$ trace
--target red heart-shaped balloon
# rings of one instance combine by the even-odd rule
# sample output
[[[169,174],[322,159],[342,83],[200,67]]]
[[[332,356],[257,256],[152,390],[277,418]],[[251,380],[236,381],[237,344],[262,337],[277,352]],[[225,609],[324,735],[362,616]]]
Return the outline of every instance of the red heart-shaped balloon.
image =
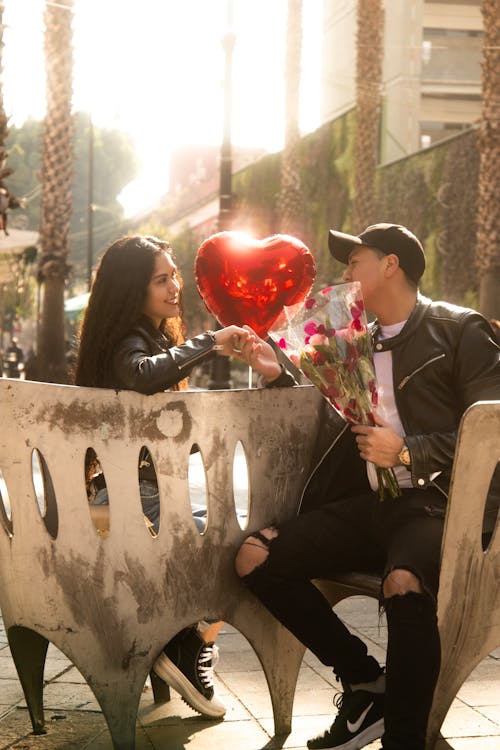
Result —
[[[250,325],[260,337],[264,337],[285,306],[300,303],[309,292],[315,277],[315,266],[313,256],[305,245],[295,237],[284,235],[275,235],[262,240],[255,239],[238,232],[221,232],[210,237],[200,246],[195,261],[195,274],[199,292],[209,310],[222,325]]]

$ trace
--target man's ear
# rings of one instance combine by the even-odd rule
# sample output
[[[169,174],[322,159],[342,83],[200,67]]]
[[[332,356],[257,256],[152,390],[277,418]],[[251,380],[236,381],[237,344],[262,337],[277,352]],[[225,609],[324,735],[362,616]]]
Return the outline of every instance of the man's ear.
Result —
[[[399,259],[397,255],[393,253],[386,255],[385,262],[385,274],[389,277],[393,276],[400,266]]]

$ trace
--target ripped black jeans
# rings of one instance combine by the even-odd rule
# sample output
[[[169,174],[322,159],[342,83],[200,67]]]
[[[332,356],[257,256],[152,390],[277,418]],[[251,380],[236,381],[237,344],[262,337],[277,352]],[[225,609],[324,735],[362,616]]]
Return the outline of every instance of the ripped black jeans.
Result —
[[[401,497],[380,502],[375,492],[327,504],[321,508],[299,516],[280,527],[278,536],[270,542],[267,560],[243,579],[246,584],[271,612],[325,664],[331,666],[338,677],[345,683],[353,684],[375,680],[383,670],[360,639],[350,633],[311,581],[316,578],[331,578],[340,573],[359,571],[377,573],[384,577],[394,569],[403,568],[413,572],[420,581],[424,593],[410,593],[380,600],[387,612],[388,640],[386,671],[385,728],[382,746],[388,750],[423,750],[427,722],[440,663],[440,648],[436,611],[440,551],[444,517],[445,500],[437,490],[404,489]]]

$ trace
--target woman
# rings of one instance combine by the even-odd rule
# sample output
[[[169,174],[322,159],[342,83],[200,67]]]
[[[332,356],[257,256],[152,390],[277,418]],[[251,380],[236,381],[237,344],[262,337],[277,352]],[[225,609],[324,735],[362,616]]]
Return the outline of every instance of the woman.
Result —
[[[231,326],[214,332],[208,331],[184,342],[182,334],[181,301],[182,282],[168,243],[151,236],[129,236],[116,240],[106,251],[99,262],[81,329],[75,381],[77,385],[134,390],[147,394],[187,388],[186,378],[193,367],[214,353],[229,355],[254,339],[252,333],[236,326]],[[193,627],[183,631],[168,643],[154,665],[155,672],[179,692],[186,702],[197,711],[212,718],[221,718],[227,709],[213,689],[213,671],[214,641],[223,623],[214,623],[201,634]],[[139,477],[142,508],[153,533],[157,533],[159,525],[159,503],[158,488],[152,460],[145,448],[140,456]],[[96,469],[96,454],[87,460],[88,475],[96,492],[91,502],[100,505],[108,505],[107,491],[102,475]]]

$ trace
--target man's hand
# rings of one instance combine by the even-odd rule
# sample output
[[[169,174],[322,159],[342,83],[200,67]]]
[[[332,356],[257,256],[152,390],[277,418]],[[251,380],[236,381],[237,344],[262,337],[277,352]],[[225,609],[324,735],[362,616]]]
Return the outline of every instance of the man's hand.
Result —
[[[240,346],[236,348],[242,350],[236,353],[242,359],[257,372],[262,375],[267,382],[271,382],[281,375],[281,369],[274,351],[270,345],[258,337],[250,327],[244,326],[245,331],[249,334],[248,338],[244,341],[239,341]]]
[[[356,433],[356,440],[361,458],[367,461],[373,462],[377,466],[384,468],[391,468],[399,465],[398,455],[404,443],[403,438],[399,435],[379,416],[375,414],[376,427],[361,425],[356,425],[352,427],[352,432]]]

